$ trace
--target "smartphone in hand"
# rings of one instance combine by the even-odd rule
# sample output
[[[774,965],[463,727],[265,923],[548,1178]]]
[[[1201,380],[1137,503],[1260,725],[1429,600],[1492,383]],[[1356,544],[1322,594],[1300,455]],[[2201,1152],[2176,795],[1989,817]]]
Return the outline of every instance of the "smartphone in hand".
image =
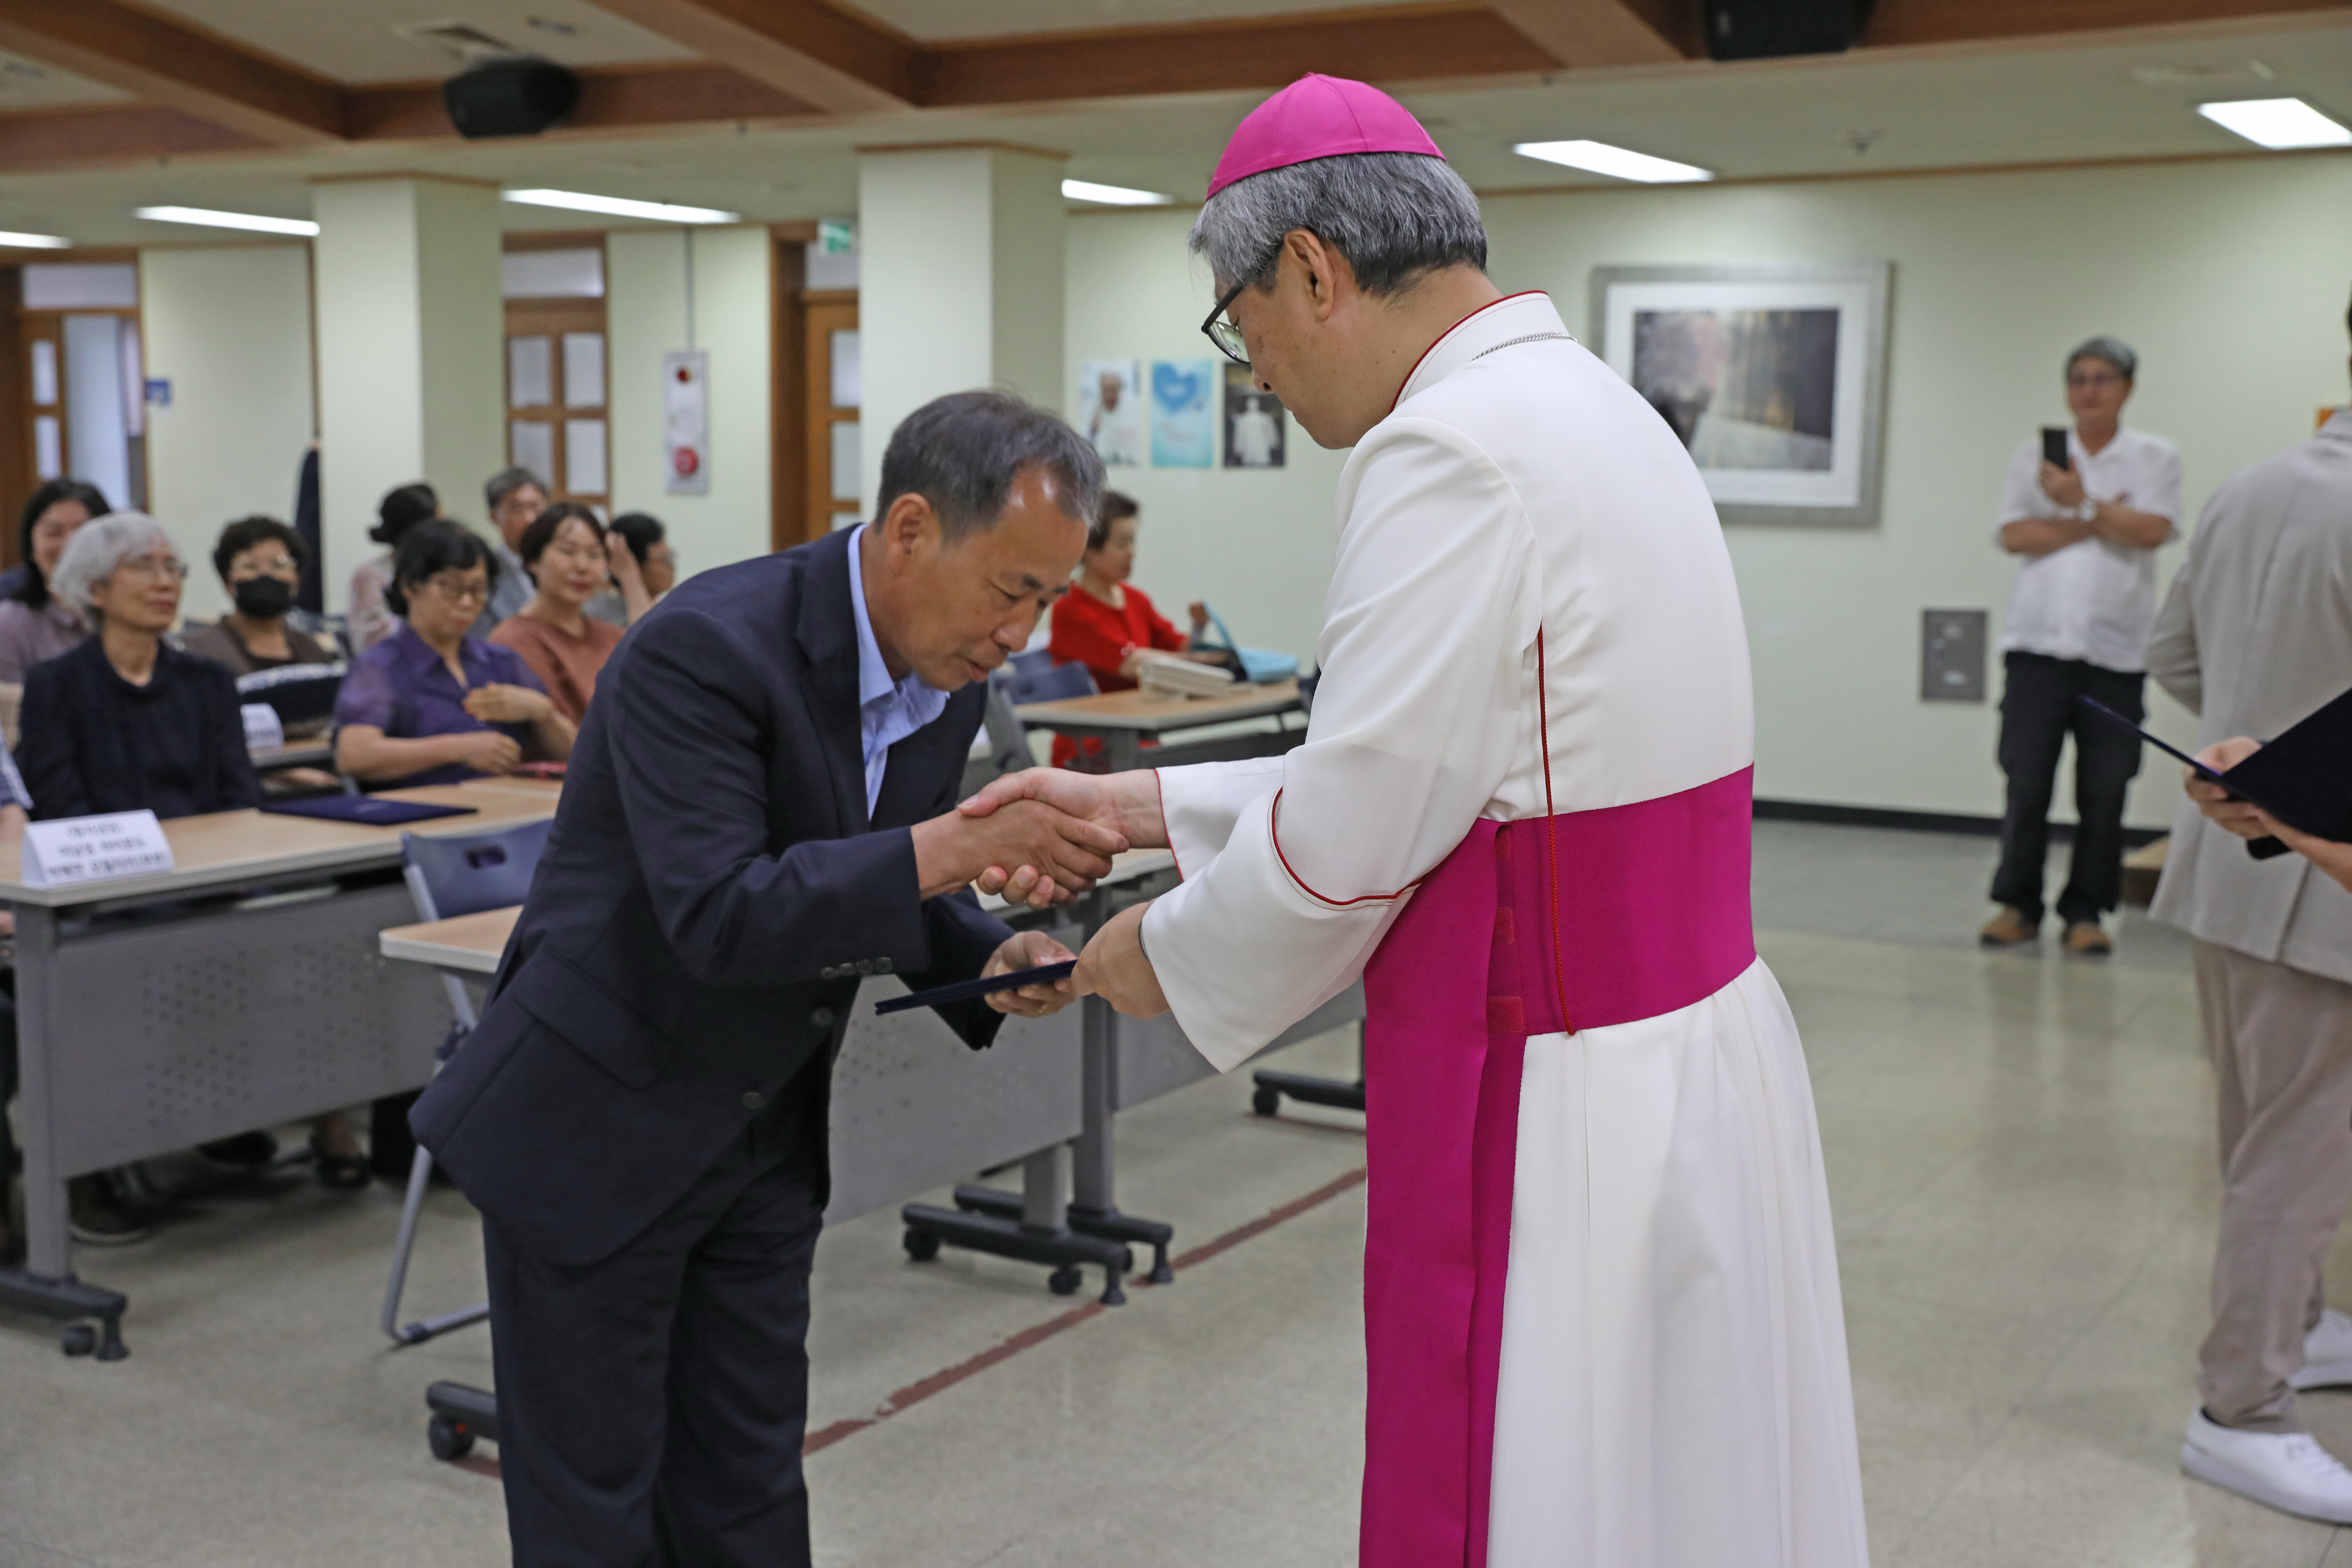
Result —
[[[2042,458],[2048,464],[2072,471],[2072,466],[2070,458],[2067,429],[2061,426],[2043,426],[2041,430]]]

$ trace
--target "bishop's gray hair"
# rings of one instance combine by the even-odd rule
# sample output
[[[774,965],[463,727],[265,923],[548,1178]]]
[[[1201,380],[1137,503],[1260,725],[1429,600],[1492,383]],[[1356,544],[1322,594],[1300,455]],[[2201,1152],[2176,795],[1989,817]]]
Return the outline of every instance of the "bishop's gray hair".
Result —
[[[1375,297],[1399,293],[1433,269],[1455,265],[1486,266],[1486,238],[1475,196],[1457,174],[1440,158],[1415,153],[1371,153],[1331,156],[1260,173],[1234,183],[1207,200],[1191,232],[1191,249],[1207,258],[1221,290],[1245,282],[1264,287],[1270,282],[1285,236],[1297,228],[1310,231],[1349,260],[1360,289]]]
[[[2108,363],[2125,382],[2136,379],[2137,355],[2130,346],[2112,336],[2102,335],[2090,338],[2075,347],[2067,357],[2065,370],[2070,376],[2076,363],[2085,358],[2096,359]]]

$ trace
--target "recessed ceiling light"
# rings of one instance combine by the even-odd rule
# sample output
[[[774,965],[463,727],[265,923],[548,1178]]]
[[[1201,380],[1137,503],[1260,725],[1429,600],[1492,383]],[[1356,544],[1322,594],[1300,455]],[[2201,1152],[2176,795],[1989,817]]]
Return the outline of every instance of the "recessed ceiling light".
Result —
[[[320,231],[320,226],[313,221],[173,205],[158,205],[134,208],[135,216],[147,220],[314,237]]]
[[[2238,135],[2268,149],[2289,149],[2352,144],[2352,131],[2299,99],[2292,97],[2205,103],[2198,107],[2200,114]]]
[[[58,249],[70,247],[72,242],[64,237],[22,232],[0,231],[0,247],[20,248]]]
[[[1693,165],[1649,155],[1589,139],[1515,144],[1514,151],[1520,155],[1626,180],[1646,183],[1679,183],[1712,181],[1714,173]]]
[[[687,224],[730,224],[741,220],[739,213],[709,208],[644,201],[552,189],[518,189],[503,191],[503,198],[509,202],[663,222]]]
[[[1137,189],[1069,179],[1061,182],[1061,194],[1067,199],[1118,205],[1171,205],[1174,199],[1167,195]]]

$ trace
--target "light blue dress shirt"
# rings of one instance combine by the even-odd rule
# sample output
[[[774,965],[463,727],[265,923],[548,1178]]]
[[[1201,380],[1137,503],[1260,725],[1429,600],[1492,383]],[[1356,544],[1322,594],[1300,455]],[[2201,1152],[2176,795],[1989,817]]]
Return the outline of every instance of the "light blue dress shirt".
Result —
[[[943,710],[950,694],[929,687],[912,671],[894,682],[873,633],[863,587],[861,544],[866,523],[854,529],[848,546],[851,596],[858,645],[860,737],[869,821],[877,803],[890,746],[936,720]]]

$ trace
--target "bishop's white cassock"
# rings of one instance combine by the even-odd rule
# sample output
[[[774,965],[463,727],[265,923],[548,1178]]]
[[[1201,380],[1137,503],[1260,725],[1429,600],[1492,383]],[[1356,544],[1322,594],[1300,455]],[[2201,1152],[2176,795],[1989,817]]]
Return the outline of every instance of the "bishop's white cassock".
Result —
[[[1699,476],[1664,420],[1568,334],[1548,298],[1523,293],[1465,318],[1433,346],[1347,463],[1338,491],[1339,534],[1308,738],[1284,757],[1161,771],[1159,781],[1182,883],[1149,910],[1142,940],[1181,1026],[1224,1070],[1361,975],[1368,990],[1367,1467],[1360,1553],[1370,1568],[1857,1568],[1867,1561],[1843,1326],[1819,1138],[1800,1039],[1780,990],[1755,952],[1747,897],[1753,721],[1743,620],[1719,524]]]

